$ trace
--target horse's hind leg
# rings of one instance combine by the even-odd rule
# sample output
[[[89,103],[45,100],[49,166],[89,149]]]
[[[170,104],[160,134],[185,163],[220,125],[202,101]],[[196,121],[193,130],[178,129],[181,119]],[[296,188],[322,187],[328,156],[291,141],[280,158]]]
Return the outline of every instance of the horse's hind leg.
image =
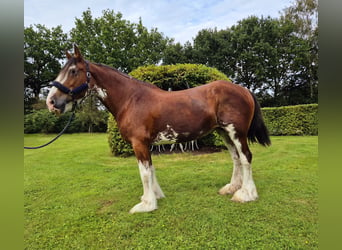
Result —
[[[242,173],[242,183],[241,188],[237,190],[234,194],[232,198],[233,201],[242,202],[255,201],[258,197],[258,196],[255,184],[253,180],[252,173],[251,163],[252,159],[252,155],[249,149],[247,142],[247,136],[238,136],[238,135],[233,124],[230,124],[224,128],[228,133],[230,139],[234,145],[239,157]]]
[[[231,157],[233,161],[233,171],[230,183],[227,184],[219,190],[219,194],[223,195],[230,194],[234,194],[237,190],[241,188],[242,182],[242,168],[238,153],[234,144],[231,140],[228,134],[225,130],[217,129],[218,134],[221,136],[224,142],[230,153]]]

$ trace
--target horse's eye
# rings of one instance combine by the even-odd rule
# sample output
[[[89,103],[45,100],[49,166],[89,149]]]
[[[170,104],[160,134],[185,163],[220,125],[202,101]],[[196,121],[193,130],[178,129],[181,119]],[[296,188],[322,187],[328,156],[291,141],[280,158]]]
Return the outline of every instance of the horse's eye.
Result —
[[[75,69],[71,69],[70,72],[72,75],[76,75],[76,70]]]

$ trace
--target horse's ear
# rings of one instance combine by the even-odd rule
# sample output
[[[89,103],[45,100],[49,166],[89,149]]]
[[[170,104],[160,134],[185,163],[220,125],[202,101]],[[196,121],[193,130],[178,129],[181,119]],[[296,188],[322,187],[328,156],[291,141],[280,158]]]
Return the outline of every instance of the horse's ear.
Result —
[[[74,45],[74,54],[75,58],[80,59],[82,59],[82,56],[79,49],[75,43]]]
[[[69,61],[72,57],[72,56],[66,49],[66,56]]]

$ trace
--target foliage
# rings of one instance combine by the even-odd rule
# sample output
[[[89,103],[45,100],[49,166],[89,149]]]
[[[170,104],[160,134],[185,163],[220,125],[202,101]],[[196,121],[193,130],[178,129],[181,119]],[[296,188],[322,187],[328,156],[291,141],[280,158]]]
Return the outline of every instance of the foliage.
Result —
[[[178,64],[192,63],[194,61],[192,57],[193,57],[193,52],[191,43],[189,41],[184,44],[184,46],[182,46],[179,42],[177,43],[173,43],[173,41],[170,41],[164,51],[163,56],[163,64],[165,65]]]
[[[309,103],[317,102],[318,90],[318,0],[296,0],[293,5],[284,9],[281,18],[281,22],[291,22],[294,26],[294,36],[300,39],[296,39],[304,45],[296,44],[298,48],[302,48],[302,51],[299,50],[300,53],[296,54],[296,59],[295,63],[297,70],[296,74],[292,74],[287,87],[282,94],[288,96],[286,101],[287,105],[298,104],[300,99],[301,100],[309,99]]]
[[[140,67],[129,74],[140,80],[152,83],[165,90],[179,90],[198,86],[212,81],[221,79],[225,80],[229,80],[225,75],[216,69],[207,67],[203,65],[183,64],[176,64],[178,65],[158,66],[153,66],[155,65]],[[108,141],[113,155],[118,156],[128,156],[133,154],[133,150],[129,143],[125,142],[122,138],[113,116],[110,113],[108,121]],[[209,135],[200,142],[200,144],[209,145],[213,144],[215,142],[215,138]]]
[[[288,20],[295,24],[296,30],[296,35],[304,38],[309,39],[317,36],[318,24],[318,0],[295,0],[292,6],[285,8],[282,13],[281,19]]]
[[[158,63],[162,58],[163,52],[169,40],[168,38],[164,38],[163,34],[156,29],[147,30],[143,25],[141,20],[136,24],[124,19],[120,12],[116,13],[112,10],[107,9],[102,12],[102,16],[97,18],[93,18],[90,8],[89,10],[83,12],[82,18],[76,18],[75,27],[71,31],[71,40],[78,44],[85,58],[95,62],[103,63],[117,68],[126,73],[131,71],[141,65],[154,64]]]
[[[25,113],[28,113],[31,109],[31,104],[36,103],[39,99],[40,90],[44,87],[46,87],[49,82],[56,77],[60,69],[60,60],[64,58],[64,51],[68,43],[66,34],[62,30],[61,26],[49,29],[43,25],[38,24],[34,26],[30,26],[24,29],[24,77],[25,75],[24,83],[25,105]]]
[[[106,131],[106,126],[104,126],[107,122],[108,117],[108,113],[102,105],[95,95],[90,95],[85,99],[81,105],[79,110],[76,114],[76,118],[80,121],[82,129],[83,127],[88,128],[88,132],[94,132]],[[99,131],[98,128],[99,126],[103,128]]]
[[[130,156],[134,154],[134,152],[130,144],[124,141],[120,133],[113,115],[110,114],[108,120],[108,130],[107,128],[108,136],[108,141],[109,145],[112,155],[117,156],[125,157]]]
[[[24,116],[24,133],[30,134],[31,133],[59,133],[65,126],[71,114],[70,112],[57,116],[46,109],[41,109],[39,110],[34,110],[30,113]],[[107,128],[108,111],[100,111],[96,113],[98,117],[96,121],[91,121],[92,131],[89,131],[89,121],[84,119],[83,112],[77,112],[73,120],[68,128],[65,133],[90,132],[105,132]]]
[[[219,196],[216,191],[227,183],[232,173],[232,162],[227,151],[211,154],[193,155],[189,153],[153,156],[153,160],[159,183],[167,198],[158,201],[159,209],[150,213],[130,215],[127,211],[138,202],[142,193],[142,186],[135,156],[124,159],[109,155],[106,134],[73,134],[64,136],[49,147],[34,152],[28,150],[24,152],[24,233],[23,237],[24,249],[318,249],[318,232],[318,148],[317,137],[272,137],[273,145],[267,149],[254,144],[251,149],[253,153],[253,176],[258,189],[259,201],[241,204],[230,201],[231,196]],[[45,140],[46,135],[37,135],[24,136],[25,145],[36,145]]]
[[[140,67],[130,73],[134,77],[140,80],[148,82],[153,84],[164,90],[180,90],[195,87],[216,80],[229,80],[229,78],[225,75],[219,71],[217,69],[198,64],[177,64],[175,65],[166,65],[156,66],[152,65],[148,66]]]
[[[317,7],[314,0],[297,0],[297,7],[290,7],[285,10],[285,16],[280,19],[251,16],[241,20],[237,24],[222,30],[215,28],[204,29],[199,31],[192,44],[186,43],[183,47],[179,44],[170,45],[167,49],[163,60],[165,64],[173,63],[177,60],[190,63],[198,63],[217,68],[235,81],[256,93],[262,106],[279,106],[318,102],[318,38],[317,25],[311,25],[313,21],[304,21],[311,15],[317,14]],[[302,23],[306,28],[299,27]]]
[[[265,122],[271,135],[318,135],[318,104],[312,104],[310,105],[304,105],[290,106],[274,108],[263,108],[262,110]]]
[[[24,132],[27,133],[45,133],[54,132],[54,128],[56,123],[58,119],[55,115],[51,113],[46,110],[36,110],[38,111],[33,111],[33,112],[24,116]]]

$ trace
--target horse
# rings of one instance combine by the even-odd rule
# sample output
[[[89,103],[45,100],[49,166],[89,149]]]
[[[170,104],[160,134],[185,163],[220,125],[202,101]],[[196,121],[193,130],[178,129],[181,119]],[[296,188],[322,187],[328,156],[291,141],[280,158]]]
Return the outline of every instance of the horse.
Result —
[[[149,148],[153,145],[179,143],[195,140],[215,130],[222,138],[229,151],[233,161],[233,172],[230,182],[222,187],[218,192],[220,195],[232,194],[231,200],[243,203],[258,200],[258,194],[252,175],[252,154],[249,148],[249,142],[256,142],[264,146],[271,144],[267,128],[264,123],[259,103],[257,101],[255,95],[245,88],[229,81],[219,80],[189,89],[176,91],[165,91],[152,84],[140,81],[111,67],[102,64],[90,62],[84,59],[78,47],[74,44],[74,54],[66,53],[67,61],[53,83],[46,100],[47,107],[52,112],[63,113],[71,110],[74,102],[80,102],[87,94],[91,90],[115,118],[120,132],[123,138],[132,145],[139,168],[143,189],[143,194],[140,202],[131,209],[129,213],[148,212],[158,209],[157,200],[165,196],[157,180]]]

